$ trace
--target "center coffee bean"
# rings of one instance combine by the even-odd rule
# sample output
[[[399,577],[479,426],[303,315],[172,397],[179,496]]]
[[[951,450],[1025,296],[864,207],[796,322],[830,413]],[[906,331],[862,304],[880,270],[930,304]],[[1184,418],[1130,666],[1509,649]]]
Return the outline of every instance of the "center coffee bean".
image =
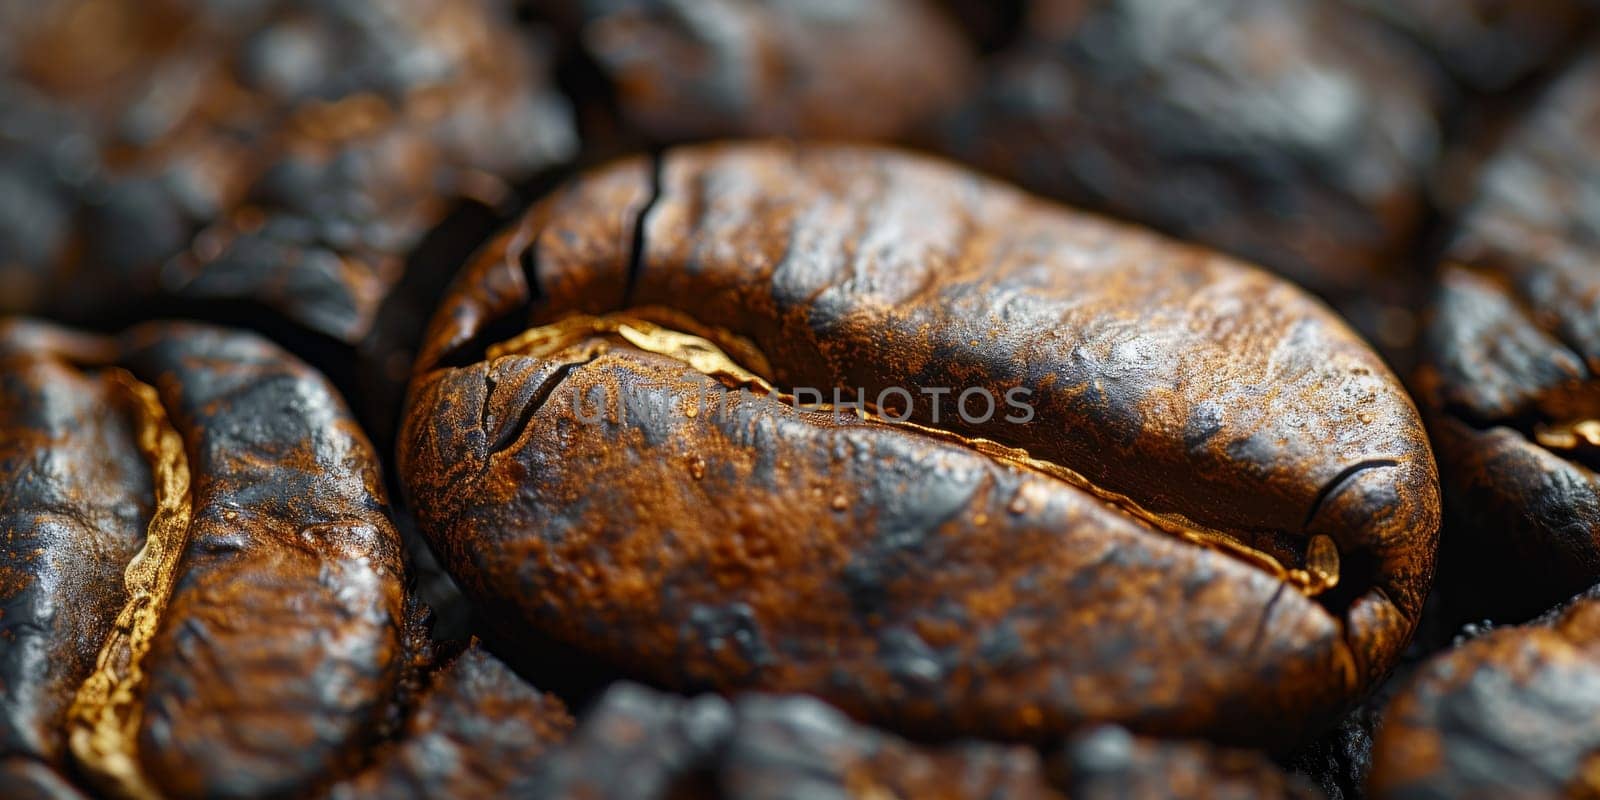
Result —
[[[1286,283],[1219,255],[1056,207],[949,165],[881,149],[753,144],[687,148],[598,170],[538,204],[461,275],[437,312],[416,369],[399,449],[401,475],[424,533],[503,642],[548,642],[668,687],[813,692],[859,717],[917,734],[1049,739],[1091,720],[1284,747],[1343,708],[1389,669],[1416,622],[1431,576],[1438,512],[1436,472],[1415,409],[1381,361],[1326,309]],[[1027,424],[928,417],[926,408],[817,409],[792,402],[797,387],[982,389],[998,399],[1026,388],[1034,415]]]

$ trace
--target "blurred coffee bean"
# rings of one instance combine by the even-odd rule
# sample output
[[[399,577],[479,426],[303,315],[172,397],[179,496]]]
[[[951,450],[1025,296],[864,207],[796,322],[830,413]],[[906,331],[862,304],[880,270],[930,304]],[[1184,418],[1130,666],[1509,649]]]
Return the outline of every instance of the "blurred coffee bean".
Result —
[[[353,400],[386,448],[401,387],[426,305],[488,229],[476,218],[512,198],[510,184],[574,157],[578,147],[570,106],[550,82],[548,43],[516,27],[510,13],[494,0],[343,0],[327,3],[298,0],[163,0],[143,15],[114,0],[62,0],[44,5],[16,38],[18,52],[0,82],[7,117],[0,125],[0,211],[13,210],[0,225],[0,309],[42,313],[106,329],[160,316],[199,317],[263,331],[328,373]],[[407,282],[406,272],[437,274]]]
[[[1600,364],[1600,278],[1591,267],[1600,255],[1600,143],[1600,58],[1588,57],[1552,86],[1485,167],[1477,192],[1441,259],[1418,379],[1419,395],[1439,450],[1449,534],[1445,546],[1457,612],[1464,618],[1523,619],[1600,580],[1600,481],[1593,470],[1600,465],[1600,397],[1592,376]]]
[[[1114,800],[1124,798],[1220,798],[1303,799],[1322,798],[1321,794],[1301,777],[1288,775],[1259,752],[1220,748],[1201,742],[1167,742],[1137,739],[1121,728],[1104,727],[1090,730],[1074,737],[1055,758],[1056,780],[1074,800]]]
[[[631,798],[702,797],[746,800],[808,797],[975,798],[997,797],[1050,798],[1059,796],[1047,784],[1037,754],[1027,748],[978,743],[923,747],[855,723],[836,710],[810,697],[745,695],[732,702],[710,695],[684,700],[628,683],[612,687],[583,719],[571,742],[545,760],[533,785],[537,797]]]
[[[1600,790],[1600,619],[1600,592],[1591,589],[1566,606],[1525,626],[1500,628],[1440,655],[1423,666],[1389,708],[1375,746],[1371,790],[1375,798],[1592,797]]]
[[[744,694],[730,701],[710,694],[686,700],[625,683],[612,687],[583,719],[571,742],[553,751],[540,767],[534,793],[551,797],[620,798],[704,797],[744,800],[825,797],[942,798],[1318,798],[1314,789],[1284,774],[1260,753],[1224,749],[1196,742],[1164,742],[1136,738],[1117,728],[1100,728],[1074,738],[1046,770],[1037,753],[1029,748],[968,741],[922,746],[861,725],[813,698],[795,695]]]
[[[1595,22],[1600,7],[1588,0],[1343,0],[1402,30],[1421,44],[1457,78],[1470,88],[1482,91],[1503,90],[1561,58]]]
[[[1336,3],[1265,0],[1042,0],[1032,6],[1021,40],[989,63],[982,88],[928,136],[931,146],[1052,197],[1139,222],[1216,247],[1272,269],[1330,301],[1387,354],[1402,361],[1412,343],[1413,261],[1424,218],[1423,179],[1438,153],[1442,81],[1411,47],[1370,20]]]
[[[593,73],[579,100],[593,103],[609,95],[624,135],[655,143],[733,136],[782,136],[889,140],[903,138],[935,111],[960,99],[973,70],[971,47],[949,17],[928,0],[534,0],[533,13],[566,29]]]

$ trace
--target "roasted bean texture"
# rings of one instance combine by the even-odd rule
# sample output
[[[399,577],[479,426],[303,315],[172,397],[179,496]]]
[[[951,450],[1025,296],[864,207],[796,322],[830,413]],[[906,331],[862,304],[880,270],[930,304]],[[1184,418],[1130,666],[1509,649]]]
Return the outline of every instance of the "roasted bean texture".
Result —
[[[983,88],[933,133],[934,147],[1051,196],[1141,222],[1267,266],[1328,299],[1379,344],[1396,352],[1409,346],[1412,325],[1405,317],[1412,280],[1407,264],[1423,216],[1422,181],[1438,147],[1439,90],[1428,63],[1372,20],[1339,2],[1279,2],[1275,0],[1042,0],[1031,5],[1023,37],[988,66]]]
[[[1442,461],[1449,535],[1445,554],[1462,585],[1454,594],[1466,613],[1516,620],[1536,613],[1600,581],[1600,460],[1600,390],[1593,377],[1600,364],[1600,275],[1592,268],[1600,254],[1600,141],[1593,133],[1600,124],[1600,58],[1591,56],[1575,65],[1542,98],[1483,171],[1478,193],[1442,259],[1417,384]]]
[[[632,159],[584,177],[535,207],[463,273],[437,313],[418,363],[399,447],[400,471],[423,533],[502,639],[527,642],[532,634],[669,687],[813,692],[863,719],[923,735],[970,735],[1046,740],[1092,720],[1285,747],[1344,708],[1387,671],[1412,631],[1430,582],[1438,516],[1436,472],[1415,410],[1383,363],[1326,309],[1279,280],[1218,255],[1050,205],[943,163],[872,148],[746,144],[670,150],[656,163]],[[956,396],[971,388],[1028,399],[1028,411],[959,414]],[[865,409],[795,405],[805,388],[862,390]],[[952,389],[937,411],[920,390]]]
[[[100,790],[132,797],[255,796],[303,792],[356,763],[388,709],[400,668],[403,587],[399,551],[371,447],[325,381],[289,355],[252,336],[178,323],[139,327],[114,340],[78,336],[40,324],[12,320],[0,328],[0,375],[6,386],[3,463],[8,483],[1,512],[8,535],[4,625],[5,758],[77,772]]]
[[[0,800],[244,798],[1348,798],[1600,796],[1600,207],[1600,0],[0,0]]]
[[[435,665],[420,611],[406,596],[401,554],[372,447],[328,382],[290,355],[251,334],[180,323],[150,323],[113,338],[81,335],[40,322],[0,321],[0,464],[8,489],[0,498],[5,564],[0,592],[0,709],[0,795],[73,798],[80,788],[116,797],[421,797],[517,795],[544,749],[564,739],[572,723],[559,701],[539,693],[477,644]]]
[[[0,577],[0,715],[0,748],[10,757],[24,756],[57,765],[66,757],[66,714],[77,688],[95,667],[97,654],[129,596],[121,583],[125,567],[141,549],[154,504],[150,463],[141,450],[133,399],[124,383],[109,375],[86,374],[48,348],[51,337],[32,347],[17,326],[10,326],[0,340],[0,480],[5,488],[0,506]]]
[[[1389,708],[1375,747],[1371,789],[1376,798],[1595,797],[1600,791],[1600,591],[1590,590],[1564,607],[1524,626],[1498,629],[1425,663]]]

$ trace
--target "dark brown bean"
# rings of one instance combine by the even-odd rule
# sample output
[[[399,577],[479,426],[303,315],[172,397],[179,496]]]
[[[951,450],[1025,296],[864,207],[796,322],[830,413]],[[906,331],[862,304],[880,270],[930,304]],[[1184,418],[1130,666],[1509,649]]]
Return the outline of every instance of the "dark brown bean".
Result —
[[[533,787],[536,796],[602,798],[709,797],[746,800],[819,797],[1004,798],[1312,798],[1321,796],[1304,782],[1286,775],[1259,753],[1224,749],[1197,742],[1160,742],[1136,738],[1117,728],[1102,728],[1078,736],[1063,749],[1049,775],[1035,750],[969,741],[933,746],[916,744],[854,722],[831,707],[805,696],[745,694],[731,701],[708,695],[687,700],[619,683],[602,696],[569,743],[552,751],[541,765]]]
[[[733,704],[733,731],[716,767],[716,782],[722,798],[745,800],[780,800],[784,798],[835,796],[918,798],[1011,798],[1044,800],[1061,796],[1050,787],[1036,751],[1020,746],[1004,747],[986,743],[970,742],[927,748],[857,724],[839,712],[809,697],[746,695]]]
[[[1600,396],[1593,377],[1600,364],[1600,280],[1591,267],[1600,254],[1600,201],[1592,189],[1600,179],[1600,142],[1592,133],[1600,122],[1600,57],[1580,62],[1549,91],[1486,167],[1475,199],[1442,258],[1417,384],[1441,457],[1450,538],[1445,553],[1461,587],[1453,594],[1465,614],[1514,620],[1528,617],[1600,580],[1600,480],[1595,473],[1600,446]]]
[[[57,620],[34,615],[43,627],[37,646],[63,654],[58,664],[24,659],[17,675],[52,700],[26,720],[35,730],[59,717],[63,679],[77,678],[63,725],[76,769],[107,792],[133,797],[256,796],[303,792],[356,765],[389,709],[401,666],[402,578],[399,547],[370,445],[326,380],[278,348],[248,334],[174,323],[138,327],[113,340],[94,340],[23,321],[3,327],[5,381],[37,386],[55,397],[32,426],[19,414],[15,440],[40,451],[33,463],[83,463],[83,470],[42,472],[33,491],[8,491],[2,512],[46,557],[12,561],[24,597],[45,598],[57,588],[110,572],[109,586],[90,585]],[[135,555],[119,531],[135,521],[147,525]],[[66,398],[80,392],[82,407]]]
[[[464,274],[437,314],[419,365],[400,446],[401,472],[422,529],[465,590],[505,634],[536,632],[669,686],[814,692],[867,720],[920,734],[1050,738],[1090,720],[1284,746],[1328,719],[1385,673],[1410,635],[1430,581],[1437,511],[1435,470],[1413,407],[1382,362],[1324,309],[1285,283],[1216,255],[1057,208],[946,165],[888,151],[771,144],[670,150],[658,167],[632,160],[592,175],[539,205]],[[1032,421],[971,423],[918,402],[906,424],[877,407],[864,417],[793,408],[790,389],[863,387],[868,399],[893,386],[1031,390]],[[483,351],[529,320],[530,332]]]
[[[1268,267],[1328,299],[1383,348],[1404,352],[1412,338],[1409,260],[1424,210],[1420,188],[1438,148],[1436,85],[1428,64],[1370,20],[1337,3],[1264,0],[1187,0],[1152,3],[1133,0],[1043,0],[1032,6],[1024,38],[990,64],[981,90],[932,134],[935,148],[1051,196],[1136,221],[1215,247]]]
[[[973,742],[929,749],[854,723],[836,710],[809,697],[746,695],[732,702],[710,695],[685,700],[627,683],[612,687],[582,721],[570,744],[553,751],[540,767],[532,796],[602,798],[716,797],[734,799],[817,797],[1050,798],[1058,795],[1047,785],[1037,754],[1025,748]]]
[[[410,717],[398,743],[375,759],[375,763],[361,774],[334,787],[329,796],[338,800],[355,800],[359,798],[532,797],[531,777],[544,752],[565,739],[574,723],[557,698],[539,693],[475,642],[467,650],[439,669],[426,693]]]
[[[731,136],[779,135],[828,138],[896,139],[908,135],[912,126],[962,96],[974,60],[959,32],[928,0],[880,0],[862,3],[787,0],[566,0],[532,3],[535,11],[552,17],[566,28],[599,71],[614,98],[620,123],[636,136],[656,142]],[[579,99],[594,100],[600,90]]]
[[[16,60],[0,64],[0,102],[7,110],[6,132],[0,136],[0,310],[42,313],[103,328],[163,316],[202,318],[263,330],[334,377],[387,444],[417,334],[440,285],[488,231],[488,207],[510,200],[513,183],[574,156],[578,144],[572,112],[554,85],[544,40],[524,35],[496,0],[419,0],[323,4],[270,0],[245,6],[216,0],[163,0],[135,15],[113,0],[57,0],[16,24]]]
[[[125,384],[114,375],[81,373],[57,354],[35,347],[35,336],[49,336],[48,330],[11,323],[0,329],[0,468],[0,648],[0,756],[24,755],[58,767],[65,763],[65,715],[80,684],[94,668],[97,654],[127,596],[122,584],[123,569],[141,547],[152,508],[150,468],[138,447],[132,402]]]
[[[594,708],[582,718],[569,743],[551,752],[538,766],[530,796],[553,797],[581,797],[596,800],[707,796],[715,792],[707,774],[732,733],[732,713],[725,699],[709,695],[686,701],[630,684],[615,684],[598,700]]]
[[[306,15],[287,5],[250,32],[239,46],[246,55],[240,81],[280,105],[271,121],[274,141],[241,203],[196,237],[183,257],[167,265],[160,278],[164,289],[188,299],[246,299],[272,308],[310,330],[351,344],[366,338],[390,289],[398,282],[407,256],[460,197],[475,197],[494,205],[508,191],[505,183],[574,155],[577,144],[569,109],[550,84],[545,64],[493,4],[479,0],[415,0],[394,10],[359,3]],[[407,51],[418,66],[409,69],[392,56]]]
[[[1526,626],[1498,629],[1427,661],[1389,707],[1375,745],[1371,789],[1375,798],[1500,797],[1593,797],[1600,789],[1600,592],[1590,590],[1569,605]]]
[[[177,327],[130,336],[127,360],[136,375],[167,376],[161,395],[190,450],[194,478],[191,520],[169,598],[150,644],[137,749],[145,772],[168,793],[181,796],[282,793],[344,765],[386,703],[396,675],[403,586],[398,539],[387,514],[381,475],[366,438],[324,379],[261,340]]]

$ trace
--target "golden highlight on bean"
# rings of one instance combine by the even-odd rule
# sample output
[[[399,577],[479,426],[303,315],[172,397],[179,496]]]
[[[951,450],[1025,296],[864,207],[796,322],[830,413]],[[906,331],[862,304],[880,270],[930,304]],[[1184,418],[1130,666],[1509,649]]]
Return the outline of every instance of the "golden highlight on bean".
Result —
[[[189,466],[180,435],[174,429],[155,389],[122,370],[113,370],[112,377],[126,393],[134,412],[139,447],[151,465],[155,504],[143,548],[127,567],[124,579],[129,598],[98,654],[95,671],[81,684],[69,713],[71,751],[78,763],[104,790],[122,797],[143,800],[160,796],[145,780],[139,768],[136,743],[140,719],[139,690],[145,679],[143,664],[172,591],[188,535],[192,508]]]

